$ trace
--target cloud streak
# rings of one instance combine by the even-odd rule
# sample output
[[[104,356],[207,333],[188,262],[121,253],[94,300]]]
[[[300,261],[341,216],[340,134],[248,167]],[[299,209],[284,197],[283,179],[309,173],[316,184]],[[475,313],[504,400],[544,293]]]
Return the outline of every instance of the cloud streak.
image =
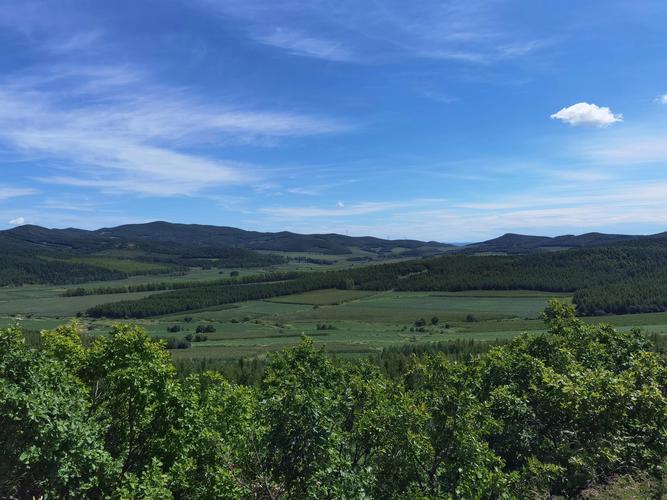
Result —
[[[338,62],[359,62],[360,58],[345,47],[342,42],[335,41],[319,38],[304,34],[300,32],[282,28],[276,28],[272,33],[265,35],[257,35],[253,37],[259,43],[287,51],[290,54],[298,56],[315,58]]]
[[[36,189],[29,188],[25,188],[8,186],[4,186],[0,185],[0,200],[6,200],[14,198],[32,195],[37,193]]]
[[[397,0],[361,4],[351,0],[342,0],[333,4],[324,0],[267,2],[263,0],[199,0],[200,4],[228,18],[234,18],[246,31],[251,39],[283,50],[292,55],[341,62],[373,62],[400,59],[405,57],[447,60],[467,64],[491,64],[525,57],[549,45],[551,40],[537,39],[523,32],[521,24],[510,32],[501,27],[514,17],[504,11],[502,3],[476,0],[429,0],[413,4]]]
[[[342,132],[350,129],[347,123],[290,112],[239,109],[235,107],[199,103],[183,91],[153,85],[140,73],[117,67],[81,67],[24,76],[13,81],[0,84],[0,143],[15,154],[38,159],[42,163],[61,170],[65,175],[45,175],[38,178],[43,182],[116,191],[127,191],[153,196],[191,195],[211,187],[223,185],[251,184],[259,178],[259,168],[249,164],[228,161],[200,152],[201,147],[219,149],[229,145],[260,144],[264,141]],[[67,88],[67,92],[56,90],[58,86]]]

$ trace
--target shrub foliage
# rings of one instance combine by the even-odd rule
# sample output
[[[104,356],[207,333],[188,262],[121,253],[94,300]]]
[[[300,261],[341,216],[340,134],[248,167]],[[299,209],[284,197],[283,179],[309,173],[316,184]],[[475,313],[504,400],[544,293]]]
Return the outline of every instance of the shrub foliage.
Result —
[[[549,333],[538,335],[527,334],[460,362],[439,353],[410,357],[398,373],[387,376],[374,363],[337,363],[306,338],[298,345],[271,356],[258,386],[237,385],[210,370],[179,377],[163,344],[150,338],[141,328],[118,324],[110,334],[83,345],[76,323],[43,333],[39,345],[29,346],[17,327],[0,332],[0,496],[16,498],[48,497],[181,498],[520,498],[551,495],[575,495],[590,485],[623,474],[656,474],[667,453],[667,367],[640,331],[619,332],[605,325],[588,325],[575,318],[573,308],[553,301],[544,314]]]

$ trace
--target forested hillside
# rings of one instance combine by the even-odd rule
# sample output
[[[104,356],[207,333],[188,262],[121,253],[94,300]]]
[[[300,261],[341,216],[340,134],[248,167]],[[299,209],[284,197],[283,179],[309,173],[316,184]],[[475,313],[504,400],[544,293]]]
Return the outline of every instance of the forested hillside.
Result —
[[[0,286],[44,283],[57,284],[77,283],[118,279],[133,275],[164,274],[183,271],[195,267],[220,268],[264,267],[285,263],[285,258],[277,255],[264,254],[241,248],[194,246],[186,240],[182,242],[140,241],[136,242],[109,236],[102,236],[94,232],[75,229],[52,230],[33,226],[22,226],[12,230],[0,232]]]
[[[274,233],[250,231],[230,227],[190,224],[177,224],[157,221],[153,223],[129,225],[101,229],[96,232],[103,236],[111,236],[136,241],[140,240],[179,243],[186,241],[198,246],[226,246],[256,250],[295,252],[309,252],[327,254],[348,254],[353,246],[373,252],[390,252],[396,248],[410,249],[414,252],[437,253],[448,249],[453,246],[436,242],[425,242],[414,240],[388,240],[372,237],[353,237],[336,234],[320,234],[304,235],[285,231]]]
[[[239,386],[212,372],[198,372],[180,380],[166,350],[139,328],[119,324],[109,335],[96,337],[88,347],[74,325],[43,332],[35,348],[26,343],[19,329],[0,330],[0,496],[10,498],[287,498],[464,498],[468,499],[568,497],[627,474],[648,478],[645,495],[660,498],[667,445],[667,369],[663,359],[639,331],[619,332],[607,326],[590,326],[575,318],[570,307],[553,301],[544,313],[550,332],[542,335],[526,334],[461,363],[439,354],[420,354],[387,377],[372,363],[335,362],[309,341],[271,356],[258,387]]]
[[[575,248],[589,248],[627,243],[634,243],[667,238],[667,233],[660,233],[646,236],[596,233],[589,233],[578,235],[564,235],[552,237],[525,235],[508,233],[503,236],[482,242],[468,245],[459,251],[466,253],[492,253],[525,254],[543,251],[551,251]]]
[[[423,291],[503,290],[532,290],[556,292],[576,292],[574,300],[581,315],[628,312],[662,311],[667,309],[667,291],[661,278],[667,266],[667,243],[655,241],[650,244],[625,244],[599,248],[543,253],[521,256],[477,256],[455,255],[389,264],[366,266],[334,271],[305,273],[279,283],[266,283],[241,286],[224,284],[182,289],[131,301],[103,304],[88,310],[88,314],[95,317],[127,318],[152,316],[209,307],[218,305],[328,288],[376,290]]]

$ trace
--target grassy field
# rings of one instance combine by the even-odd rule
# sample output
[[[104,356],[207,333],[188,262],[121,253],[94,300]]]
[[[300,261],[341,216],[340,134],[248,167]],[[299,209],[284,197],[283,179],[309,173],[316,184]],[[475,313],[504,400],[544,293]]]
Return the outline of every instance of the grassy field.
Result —
[[[363,291],[359,290],[349,290],[327,289],[325,290],[320,290],[286,296],[281,296],[270,299],[271,302],[295,304],[314,305],[336,305],[368,297],[376,294],[376,292]]]
[[[198,326],[212,326],[215,330],[205,342],[193,342],[190,349],[171,351],[175,358],[221,358],[228,359],[261,354],[295,344],[304,335],[312,336],[316,343],[337,354],[350,355],[375,352],[390,345],[464,339],[490,340],[510,338],[526,331],[539,332],[544,330],[540,315],[551,296],[570,301],[569,295],[526,291],[426,292],[373,292],[354,290],[319,290],[311,292],[228,305],[192,312],[134,321],[155,336],[166,338],[181,338],[194,333]],[[55,327],[89,307],[106,302],[145,296],[155,292],[150,292],[62,297],[63,286],[32,286],[0,288],[0,327],[19,321],[26,329],[35,330]],[[639,326],[649,333],[667,334],[667,313],[589,318],[585,321],[606,322],[624,329]],[[87,287],[145,283],[156,281],[185,281],[208,280],[229,276],[229,270],[193,270],[183,275],[153,276],[137,276],[122,280],[81,285]],[[105,334],[112,325],[112,321],[81,318],[82,323],[92,335]],[[256,274],[259,270],[239,269],[241,275]],[[423,328],[416,327],[415,322],[422,319],[427,323]],[[168,332],[167,327],[180,327],[179,332]]]

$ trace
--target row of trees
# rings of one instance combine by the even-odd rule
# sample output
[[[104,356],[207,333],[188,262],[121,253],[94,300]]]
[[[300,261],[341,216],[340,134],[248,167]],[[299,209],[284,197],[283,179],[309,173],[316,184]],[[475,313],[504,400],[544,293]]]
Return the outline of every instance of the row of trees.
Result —
[[[350,287],[347,276],[343,273],[306,273],[292,280],[255,284],[217,284],[180,289],[153,295],[135,300],[127,300],[103,304],[88,309],[86,313],[93,317],[124,318],[140,318],[192,310],[245,301],[266,299],[282,295],[287,295],[325,288],[345,288]]]
[[[176,290],[191,288],[257,283],[267,283],[295,279],[302,274],[292,271],[273,271],[271,272],[263,273],[239,277],[237,272],[233,277],[213,280],[185,281],[171,281],[151,282],[135,284],[93,287],[79,287],[66,289],[61,296],[67,297],[126,293],[155,291]]]
[[[639,331],[617,332],[606,326],[588,326],[575,318],[573,308],[552,302],[545,314],[550,332],[544,335],[525,335],[462,363],[437,355],[415,356],[395,378],[385,377],[373,363],[336,364],[309,340],[271,357],[258,388],[232,384],[216,373],[202,372],[179,378],[164,347],[138,328],[120,324],[107,336],[96,338],[90,347],[83,347],[75,324],[42,334],[41,348],[30,347],[16,328],[0,332],[0,496],[18,498],[43,497],[196,498],[523,498],[551,494],[573,495],[595,481],[602,481],[618,473],[641,471],[657,474],[667,452],[667,368]]]

